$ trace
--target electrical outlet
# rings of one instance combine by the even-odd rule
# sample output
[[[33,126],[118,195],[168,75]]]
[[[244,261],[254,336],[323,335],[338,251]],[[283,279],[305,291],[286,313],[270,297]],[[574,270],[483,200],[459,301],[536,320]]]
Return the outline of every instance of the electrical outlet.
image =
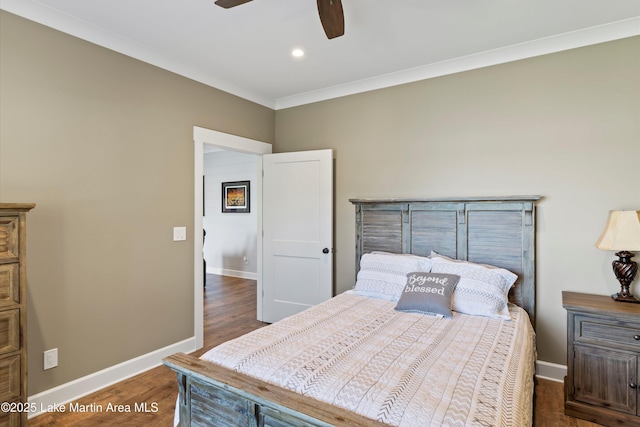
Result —
[[[55,348],[54,349],[48,350],[44,352],[44,370],[50,369],[58,366],[58,350],[59,349]]]
[[[243,259],[244,263],[247,264],[248,264],[248,260],[247,256],[244,256]]]
[[[173,241],[182,241],[186,240],[186,227],[174,227],[173,230]]]

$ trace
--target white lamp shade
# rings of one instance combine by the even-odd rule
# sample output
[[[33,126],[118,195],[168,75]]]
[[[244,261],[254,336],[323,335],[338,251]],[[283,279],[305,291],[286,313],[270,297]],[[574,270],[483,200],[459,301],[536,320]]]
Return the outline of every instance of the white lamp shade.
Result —
[[[596,243],[596,247],[603,250],[630,251],[640,251],[640,211],[610,211],[606,227],[604,231]]]

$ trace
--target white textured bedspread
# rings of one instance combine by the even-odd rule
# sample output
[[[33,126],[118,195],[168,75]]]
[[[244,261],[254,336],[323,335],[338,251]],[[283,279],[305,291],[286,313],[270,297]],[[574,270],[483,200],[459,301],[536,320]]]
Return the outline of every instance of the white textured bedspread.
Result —
[[[439,318],[426,315],[395,312],[395,302],[366,297],[347,292],[301,313],[216,347],[201,358],[267,381],[394,426],[532,426],[535,345],[534,334],[526,312],[518,307],[510,305],[511,321],[454,313],[454,319]]]

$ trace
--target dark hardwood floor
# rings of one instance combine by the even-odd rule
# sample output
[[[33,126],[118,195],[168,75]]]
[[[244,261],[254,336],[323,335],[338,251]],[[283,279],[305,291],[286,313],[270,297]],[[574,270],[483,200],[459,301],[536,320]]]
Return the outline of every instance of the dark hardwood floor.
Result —
[[[160,366],[75,401],[79,408],[85,407],[89,412],[46,413],[28,421],[28,427],[51,426],[55,427],[127,426],[172,426],[177,394],[177,386],[174,373],[168,367]],[[265,325],[255,319],[256,307],[256,294],[255,281],[244,279],[212,275],[208,275],[204,298],[204,350]],[[563,391],[561,383],[543,380],[539,380],[536,386],[535,427],[594,427],[599,425],[565,416],[563,412]],[[134,412],[107,412],[109,404],[130,408]],[[134,408],[145,404],[149,412],[136,412]],[[203,354],[200,350],[196,355]],[[100,406],[103,410],[97,411]]]
[[[84,397],[75,402],[90,410],[92,403],[94,409],[102,405],[103,411],[52,413],[46,413],[29,420],[28,427],[50,426],[59,427],[124,426],[173,426],[173,421],[177,391],[176,374],[164,365],[153,369]],[[204,297],[204,348],[194,354],[199,355],[213,346],[266,325],[256,320],[256,281],[208,274]],[[133,412],[129,413],[107,412],[108,405],[124,405],[135,410],[135,405],[146,404],[150,412]]]

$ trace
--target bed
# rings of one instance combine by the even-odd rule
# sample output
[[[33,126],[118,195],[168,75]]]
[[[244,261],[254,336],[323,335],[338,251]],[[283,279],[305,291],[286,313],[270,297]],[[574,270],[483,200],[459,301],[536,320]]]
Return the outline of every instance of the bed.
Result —
[[[437,199],[354,199],[356,222],[356,277],[354,289],[295,315],[214,348],[199,358],[177,353],[163,362],[177,372],[179,393],[177,409],[181,426],[331,426],[335,425],[390,426],[532,426],[535,355],[535,205],[539,196],[518,197]]]

